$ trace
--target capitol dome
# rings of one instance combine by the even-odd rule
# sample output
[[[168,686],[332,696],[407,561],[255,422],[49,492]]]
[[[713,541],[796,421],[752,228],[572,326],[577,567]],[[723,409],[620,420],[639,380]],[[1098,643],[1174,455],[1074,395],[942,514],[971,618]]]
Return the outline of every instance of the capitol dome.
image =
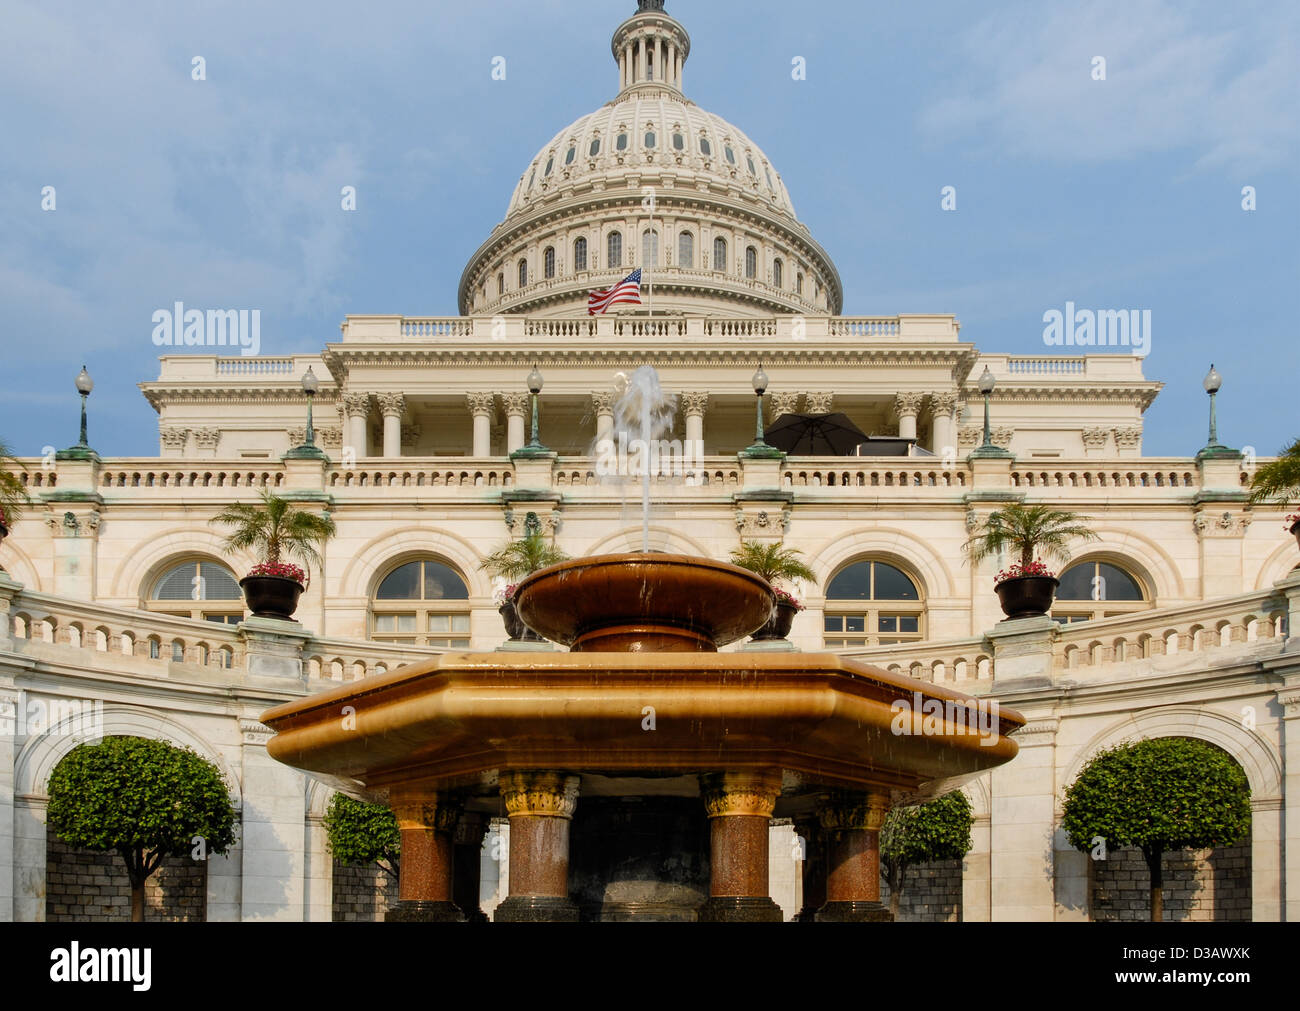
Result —
[[[510,199],[505,218],[469,261],[462,277],[459,296],[461,313],[565,316],[585,313],[588,293],[615,284],[638,266],[643,270],[642,306],[619,311],[699,315],[839,314],[842,302],[841,281],[832,261],[799,220],[783,180],[764,152],[742,130],[688,100],[682,90],[683,67],[690,53],[690,37],[663,9],[663,0],[640,0],[637,12],[615,30],[611,46],[619,77],[619,91],[612,101],[561,130],[529,162]]]

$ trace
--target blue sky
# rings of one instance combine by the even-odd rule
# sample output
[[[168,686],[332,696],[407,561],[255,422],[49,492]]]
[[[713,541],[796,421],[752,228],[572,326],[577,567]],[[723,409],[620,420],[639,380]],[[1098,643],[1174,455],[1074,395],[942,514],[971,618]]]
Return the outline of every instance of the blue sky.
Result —
[[[618,82],[608,40],[634,0],[377,0],[373,3],[7,0],[0,17],[0,94],[5,112],[0,159],[0,300],[6,323],[0,372],[0,436],[23,455],[76,442],[77,406],[72,380],[84,360],[95,376],[90,441],[104,455],[156,454],[156,416],[135,385],[158,375],[150,314],[180,299],[193,307],[261,308],[263,353],[313,352],[335,339],[345,313],[454,314],[461,268],[498,220],[528,159],[563,126],[613,97]],[[1300,189],[1297,185],[1300,6],[1292,1],[1223,3],[1134,0],[882,4],[835,0],[669,0],[667,8],[693,35],[685,77],[687,96],[746,130],[781,171],[799,214],[837,263],[846,289],[845,313],[955,312],[967,339],[992,352],[1044,353],[1042,313],[1065,306],[1151,309],[1154,336],[1145,371],[1167,387],[1146,416],[1146,453],[1188,456],[1205,443],[1206,399],[1199,383],[1213,360],[1225,377],[1219,412],[1222,441],[1270,454],[1300,431],[1291,413],[1297,370],[1294,300],[1300,288]],[[339,210],[341,186],[357,186],[357,212]],[[956,187],[957,211],[940,210],[941,187]],[[507,57],[507,80],[491,80],[493,57]],[[792,57],[806,58],[807,80],[791,80]],[[1257,210],[1242,210],[1242,187],[1256,187]],[[56,210],[40,209],[44,186],[56,187]],[[1106,57],[1106,81],[1092,80],[1092,58]],[[190,79],[195,55],[206,60],[206,81]]]

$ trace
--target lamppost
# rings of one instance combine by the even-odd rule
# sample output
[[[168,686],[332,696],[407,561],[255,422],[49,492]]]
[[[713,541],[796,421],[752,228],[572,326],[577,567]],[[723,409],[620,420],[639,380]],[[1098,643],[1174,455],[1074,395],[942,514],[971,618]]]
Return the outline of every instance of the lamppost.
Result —
[[[1208,441],[1206,446],[1198,452],[1197,458],[1216,457],[1234,458],[1240,456],[1239,452],[1220,443],[1217,430],[1217,394],[1222,386],[1222,377],[1213,364],[1203,381],[1203,386],[1210,400]]]
[[[756,395],[756,432],[754,444],[742,451],[743,456],[753,458],[782,458],[785,454],[781,450],[766,443],[764,436],[763,399],[770,380],[760,363],[750,382]]]
[[[540,441],[539,397],[544,385],[544,380],[537,365],[534,365],[527,377],[526,382],[531,398],[531,437],[529,442],[523,447],[511,454],[512,458],[547,457],[552,455],[550,450]]]
[[[990,403],[991,395],[996,385],[996,381],[987,364],[978,381],[977,386],[984,399],[984,420],[982,445],[971,454],[972,458],[991,459],[1002,459],[1014,457],[1010,452],[993,444],[991,433]]]
[[[313,418],[313,407],[314,397],[319,390],[320,382],[310,365],[301,380],[301,388],[307,399],[307,423],[304,444],[291,449],[285,456],[286,459],[324,459],[326,455],[315,443],[315,436]]]
[[[87,398],[94,387],[94,383],[85,365],[75,379],[75,387],[81,399],[80,416],[80,431],[78,444],[56,453],[55,457],[56,461],[97,461],[98,457],[88,443],[87,424]]]

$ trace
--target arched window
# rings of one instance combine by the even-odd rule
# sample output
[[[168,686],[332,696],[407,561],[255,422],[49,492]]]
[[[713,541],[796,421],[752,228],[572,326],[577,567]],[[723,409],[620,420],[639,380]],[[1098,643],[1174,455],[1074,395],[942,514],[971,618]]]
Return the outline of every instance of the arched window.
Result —
[[[607,266],[611,268],[617,268],[622,266],[622,237],[621,232],[615,231],[609,234],[607,241]]]
[[[679,132],[674,132],[672,136],[672,145],[674,150],[680,152],[685,150],[685,139],[683,134]]]
[[[497,292],[498,296],[504,295],[505,289],[505,275],[503,271],[498,273],[497,278]]]
[[[554,156],[549,157],[544,170],[544,178],[549,177],[552,172],[554,163]]]
[[[592,139],[589,149],[589,157],[594,158],[598,156],[601,148],[601,140],[599,136],[597,136]]]
[[[678,266],[684,268],[694,268],[694,237],[692,232],[682,232],[678,239]]]
[[[527,263],[526,259],[521,259],[518,264],[518,282],[521,289],[526,287],[528,278]]]
[[[628,146],[628,135],[625,131],[618,134],[616,141],[616,150],[620,152],[625,151]]]
[[[736,165],[736,159],[734,151],[731,146],[728,144],[724,146],[724,155],[728,163],[732,165]]]
[[[728,259],[727,243],[724,238],[719,237],[714,239],[713,248],[713,269],[726,272]]]
[[[796,293],[802,297],[804,290],[804,276],[802,272],[798,272],[796,275]]]
[[[574,267],[575,271],[583,271],[587,270],[587,240],[584,236],[576,240],[574,246]]]
[[[449,648],[468,648],[470,631],[469,592],[464,579],[445,563],[430,558],[405,562],[392,570],[381,580],[372,603],[372,640]]]
[[[758,255],[755,247],[750,246],[746,248],[745,259],[745,277],[749,279],[754,279],[757,274],[757,267]]]
[[[641,265],[650,267],[657,266],[659,245],[657,232],[647,229],[642,235]]]
[[[648,149],[654,149],[656,145],[656,135],[652,130],[648,130],[645,134],[644,139],[644,146]]]
[[[861,560],[842,568],[828,583],[824,619],[824,645],[829,648],[862,647],[920,640],[924,634],[924,605],[918,585],[902,570],[883,561]]]
[[[546,279],[554,279],[556,272],[556,262],[555,249],[548,246],[545,250],[543,255],[544,261],[544,275]]]
[[[707,137],[700,135],[699,144],[700,154],[707,158],[711,158],[711,144]]]
[[[243,620],[245,613],[242,592],[237,579],[229,569],[219,563],[197,559],[174,565],[150,586],[144,607],[148,610],[188,618],[226,624],[237,624]]]
[[[570,146],[565,156],[564,163],[567,166],[572,164],[576,157],[576,146]]]
[[[783,288],[783,264],[782,260],[778,258],[773,262],[773,282],[775,287],[779,288]]]
[[[1114,616],[1149,608],[1153,605],[1139,580],[1123,568],[1111,563],[1094,559],[1080,562],[1067,567],[1059,576],[1060,584],[1051,614],[1058,623],[1065,624]]]
[[[756,178],[757,174],[756,168],[752,156],[747,154],[746,159],[748,168],[750,175]]]

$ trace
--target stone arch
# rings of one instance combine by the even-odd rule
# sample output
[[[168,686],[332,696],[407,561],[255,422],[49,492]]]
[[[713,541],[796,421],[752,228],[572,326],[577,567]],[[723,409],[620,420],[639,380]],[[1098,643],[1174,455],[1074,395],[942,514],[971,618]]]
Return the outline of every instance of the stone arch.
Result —
[[[825,587],[834,573],[844,565],[860,557],[870,557],[888,562],[895,561],[906,571],[910,571],[919,578],[924,599],[928,601],[957,596],[956,583],[951,566],[923,539],[902,529],[885,527],[872,527],[855,530],[829,541],[807,554],[808,563],[818,574],[820,587]]]
[[[13,537],[8,537],[0,545],[0,565],[8,574],[12,580],[21,584],[27,589],[36,592],[41,592],[41,582],[38,572],[29,555],[13,543]]]
[[[1108,562],[1128,571],[1143,585],[1153,606],[1160,606],[1168,601],[1185,599],[1185,587],[1177,566],[1170,555],[1158,543],[1131,531],[1101,527],[1095,530],[1100,540],[1088,544],[1070,559],[1069,566],[1088,561]]]
[[[491,597],[492,589],[491,581],[479,567],[481,556],[469,542],[445,530],[409,526],[390,531],[373,539],[354,553],[338,576],[326,579],[326,595],[336,599],[370,600],[377,586],[380,575],[406,559],[427,555],[437,556],[447,561],[465,580],[471,598]]]
[[[967,782],[960,788],[966,795],[971,805],[973,816],[977,819],[991,817],[990,776],[986,774]]]
[[[1286,543],[1274,549],[1266,558],[1260,567],[1256,579],[1255,587],[1256,591],[1271,590],[1275,583],[1287,577],[1300,561],[1293,538],[1288,537]]]
[[[216,532],[198,527],[172,528],[142,543],[139,549],[126,555],[109,581],[109,594],[112,599],[131,602],[126,606],[136,606],[143,599],[144,587],[171,564],[186,558],[205,557],[238,573],[250,567],[258,560],[246,553],[234,559],[222,544],[222,539]]]
[[[662,525],[650,525],[649,530],[649,542],[651,550],[709,558],[713,558],[715,554],[698,541],[683,534],[681,530]],[[617,553],[640,551],[642,542],[642,527],[637,525],[613,533],[592,544],[586,554]]]

